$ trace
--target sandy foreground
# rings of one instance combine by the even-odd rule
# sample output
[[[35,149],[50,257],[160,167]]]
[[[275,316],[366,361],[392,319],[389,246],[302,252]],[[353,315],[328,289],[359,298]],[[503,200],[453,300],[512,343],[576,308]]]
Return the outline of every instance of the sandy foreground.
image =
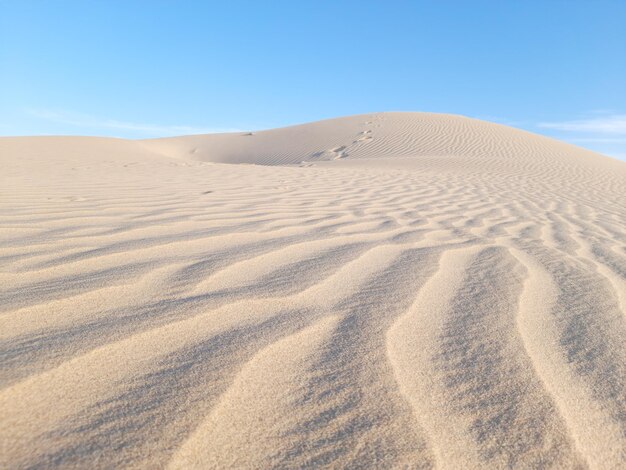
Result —
[[[82,137],[0,138],[0,468],[302,468],[626,468],[626,164],[566,144],[503,126],[455,116],[419,113],[384,113],[349,117],[262,132],[196,136],[140,141]]]

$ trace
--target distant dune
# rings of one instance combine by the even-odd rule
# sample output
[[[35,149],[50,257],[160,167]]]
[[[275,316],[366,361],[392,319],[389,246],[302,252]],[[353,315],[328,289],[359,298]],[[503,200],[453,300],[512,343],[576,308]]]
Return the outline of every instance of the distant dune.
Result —
[[[274,130],[133,141],[90,137],[0,137],[0,468],[220,468],[439,468],[443,469],[568,468],[619,469],[626,466],[626,164],[577,147],[504,126],[457,116],[422,113],[380,113],[333,119]]]

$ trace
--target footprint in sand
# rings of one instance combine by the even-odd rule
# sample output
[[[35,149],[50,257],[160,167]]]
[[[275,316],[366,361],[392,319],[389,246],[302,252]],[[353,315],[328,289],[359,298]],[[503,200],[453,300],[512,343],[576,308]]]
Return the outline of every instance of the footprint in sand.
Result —
[[[344,145],[330,150],[330,151],[336,155],[333,158],[333,160],[341,159],[347,157],[348,153],[346,152],[347,146]]]
[[[371,133],[372,131],[370,129],[359,132],[358,136],[360,136],[353,143],[355,144],[359,142],[362,142],[367,141],[372,139]]]

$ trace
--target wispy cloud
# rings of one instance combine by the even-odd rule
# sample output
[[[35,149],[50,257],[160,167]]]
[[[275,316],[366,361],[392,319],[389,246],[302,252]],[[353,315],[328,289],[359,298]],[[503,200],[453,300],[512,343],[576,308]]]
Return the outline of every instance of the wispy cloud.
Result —
[[[571,142],[588,143],[626,143],[626,136],[624,137],[573,137],[569,139]]]
[[[114,130],[142,134],[148,134],[152,136],[165,136],[189,134],[196,134],[226,132],[237,132],[241,129],[204,127],[181,125],[164,125],[130,122],[98,117],[86,114],[66,111],[43,109],[27,109],[26,113],[33,117],[57,123],[81,128],[85,128],[97,130]]]
[[[538,124],[538,127],[568,132],[610,135],[626,135],[626,114],[614,114],[606,116],[599,116],[587,119],[574,120],[557,122],[543,122]]]
[[[614,110],[596,109],[588,112],[581,118],[569,120],[548,122],[541,122],[534,125],[534,130],[549,136],[581,146],[602,154],[625,160],[626,140],[626,114]]]

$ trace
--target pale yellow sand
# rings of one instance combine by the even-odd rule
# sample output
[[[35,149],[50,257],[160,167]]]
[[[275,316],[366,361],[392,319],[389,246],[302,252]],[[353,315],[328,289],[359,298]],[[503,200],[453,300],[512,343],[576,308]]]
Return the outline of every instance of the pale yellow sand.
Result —
[[[576,468],[617,469],[626,467],[626,164],[569,145],[502,126],[455,116],[417,113],[383,113],[342,118],[269,131],[137,141],[84,137],[0,138],[0,468],[443,468]]]

